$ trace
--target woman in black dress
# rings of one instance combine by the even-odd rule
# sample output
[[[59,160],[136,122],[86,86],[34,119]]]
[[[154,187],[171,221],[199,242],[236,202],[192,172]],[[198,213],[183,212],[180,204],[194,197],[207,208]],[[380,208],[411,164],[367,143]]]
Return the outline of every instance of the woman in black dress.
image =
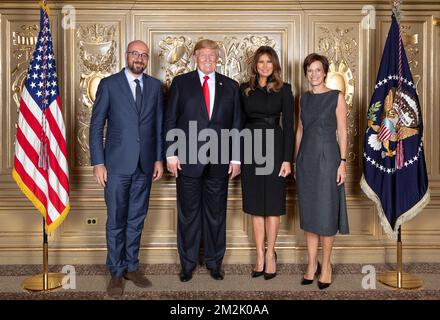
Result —
[[[276,277],[276,254],[274,250],[280,222],[280,216],[285,215],[286,185],[286,178],[291,172],[291,163],[293,159],[294,134],[293,129],[294,105],[291,85],[283,82],[281,78],[281,70],[278,57],[274,49],[268,46],[262,46],[255,52],[251,68],[251,77],[248,83],[241,84],[241,88],[244,127],[252,132],[252,144],[253,148],[252,163],[246,163],[246,153],[244,156],[245,160],[242,166],[242,183],[243,211],[252,215],[252,222],[256,245],[257,262],[252,272],[252,277],[257,277],[263,275],[266,280]],[[266,157],[266,164],[256,160],[256,142],[260,145],[263,157]],[[258,170],[263,168],[271,172],[262,174]],[[257,140],[260,131],[263,139]],[[267,249],[265,252],[265,239],[267,243]],[[282,128],[280,124],[280,116],[282,120]],[[248,148],[245,144],[245,153]]]

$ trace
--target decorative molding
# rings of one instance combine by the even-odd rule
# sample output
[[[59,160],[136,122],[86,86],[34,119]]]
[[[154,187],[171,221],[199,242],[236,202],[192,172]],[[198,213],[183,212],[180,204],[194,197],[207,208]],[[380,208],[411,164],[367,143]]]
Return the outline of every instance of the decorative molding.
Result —
[[[359,53],[358,41],[354,33],[358,31],[353,27],[341,27],[337,24],[322,25],[321,22],[315,31],[318,37],[317,47],[316,50],[328,58],[330,65],[326,80],[326,85],[330,88],[339,90],[344,94],[348,107],[347,121],[348,133],[348,150],[347,161],[351,163],[355,162],[358,156],[357,153],[359,140],[358,135],[359,131],[358,126],[359,111],[354,106],[354,99],[356,83],[357,69],[357,61]]]
[[[13,95],[13,99],[16,104],[18,114],[21,94],[23,88],[29,63],[36,45],[39,28],[40,27],[36,24],[27,25],[25,24],[20,26],[21,31],[12,31],[12,54],[14,65],[11,64],[11,80],[12,84],[11,88]]]
[[[220,40],[216,40],[220,48],[220,58],[217,67],[217,71],[241,83],[247,81],[250,75],[250,64],[254,53],[259,46],[265,45],[273,47],[277,51],[279,51],[275,40],[267,36],[249,35],[242,38],[238,36],[225,36]],[[193,40],[192,36],[180,35],[166,35],[159,43],[159,56],[161,59],[161,69],[165,71],[165,85],[168,89],[171,84],[172,80],[175,76],[197,69],[194,60],[192,59],[193,49],[197,41],[204,37],[198,37]]]
[[[76,141],[76,164],[80,166],[86,166],[90,165],[90,159],[88,138],[89,134],[90,119],[93,105],[96,97],[96,92],[100,81],[105,77],[110,75],[116,71],[117,61],[117,47],[119,40],[117,37],[117,26],[113,24],[79,24],[76,34],[77,42],[77,47],[79,51],[79,55],[77,63],[81,73],[79,86],[80,94],[79,100],[80,105],[76,113],[77,122],[75,135]]]

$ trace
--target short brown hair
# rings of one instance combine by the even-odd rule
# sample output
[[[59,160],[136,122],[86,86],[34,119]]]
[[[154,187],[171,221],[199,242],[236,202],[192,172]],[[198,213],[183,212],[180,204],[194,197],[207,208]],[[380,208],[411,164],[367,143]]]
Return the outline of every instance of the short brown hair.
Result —
[[[208,39],[203,39],[201,40],[200,40],[196,43],[193,51],[193,55],[195,55],[198,50],[205,48],[213,49],[217,51],[217,56],[219,53],[219,49],[220,49],[218,45],[215,41]]]
[[[326,56],[320,55],[316,53],[310,53],[305,59],[303,65],[304,75],[307,76],[307,69],[312,63],[316,61],[320,61],[322,63],[325,75],[326,74],[327,75],[329,67],[329,62]]]

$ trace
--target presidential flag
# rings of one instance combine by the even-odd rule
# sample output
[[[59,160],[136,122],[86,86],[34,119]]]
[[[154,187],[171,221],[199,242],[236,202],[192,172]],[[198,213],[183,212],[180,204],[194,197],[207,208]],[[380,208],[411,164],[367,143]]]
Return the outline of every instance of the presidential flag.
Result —
[[[412,77],[395,16],[392,14],[392,22],[385,46],[373,94],[367,114],[368,126],[365,134],[363,160],[363,175],[361,181],[361,187],[368,197],[375,202],[385,233],[392,239],[396,239],[400,226],[416,216],[429,202],[429,191],[423,144],[423,127],[421,110],[415,84]]]
[[[51,232],[59,226],[67,215],[70,208],[69,201],[69,191],[67,153],[65,134],[65,127],[62,114],[51,33],[47,6],[43,1],[40,5],[40,29],[37,42],[29,68],[21,96],[19,111],[12,176],[20,188],[43,216],[45,220],[45,232]]]

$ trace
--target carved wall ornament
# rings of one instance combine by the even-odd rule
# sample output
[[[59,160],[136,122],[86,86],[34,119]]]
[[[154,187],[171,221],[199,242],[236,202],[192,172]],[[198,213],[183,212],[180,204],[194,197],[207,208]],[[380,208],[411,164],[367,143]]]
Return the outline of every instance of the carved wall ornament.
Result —
[[[217,67],[217,71],[241,83],[249,79],[251,59],[257,48],[263,45],[272,46],[278,51],[275,40],[265,36],[248,35],[242,38],[235,36],[225,36],[220,40],[214,40],[218,43],[220,50],[219,55],[220,55]],[[173,36],[169,35],[159,41],[159,56],[161,59],[161,69],[165,71],[165,86],[169,87],[174,77],[179,75],[196,69],[196,65],[192,57],[194,45],[204,37],[199,37],[193,40],[190,36]]]
[[[79,85],[80,96],[79,99],[80,105],[77,111],[76,138],[79,148],[76,153],[76,161],[79,166],[85,166],[90,165],[90,160],[88,139],[91,113],[97,90],[100,80],[116,72],[117,60],[117,50],[116,25],[92,24],[94,25],[80,25],[76,34],[79,53],[77,64],[81,73]]]
[[[11,75],[12,84],[11,89],[13,93],[13,99],[16,104],[18,114],[21,94],[27,74],[27,69],[37,42],[37,39],[39,30],[39,26],[35,24],[36,25],[21,25],[20,27],[21,31],[16,31],[12,32],[12,57],[18,63],[12,68]]]
[[[348,149],[347,162],[354,162],[357,157],[358,115],[358,111],[354,107],[354,99],[356,79],[355,77],[356,71],[356,62],[359,52],[358,43],[354,34],[354,27],[341,28],[337,26],[333,31],[329,27],[319,26],[320,36],[317,47],[318,52],[324,55],[328,58],[330,65],[326,80],[326,85],[332,89],[338,89],[344,94],[348,107],[347,121],[348,131]]]

